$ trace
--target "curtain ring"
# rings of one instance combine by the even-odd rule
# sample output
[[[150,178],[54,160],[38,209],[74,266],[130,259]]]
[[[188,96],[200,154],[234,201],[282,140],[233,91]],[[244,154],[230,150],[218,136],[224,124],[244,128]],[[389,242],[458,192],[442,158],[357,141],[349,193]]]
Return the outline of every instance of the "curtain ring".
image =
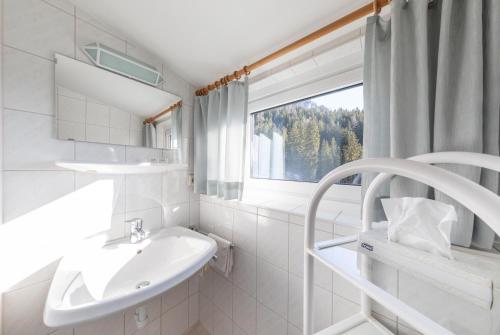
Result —
[[[231,81],[231,79],[229,75],[227,75],[223,78],[226,80],[226,85],[230,83]]]
[[[250,69],[249,71],[248,66],[244,66],[243,69],[243,70],[246,76],[247,74],[247,76],[250,75]]]
[[[241,78],[240,72],[239,74],[239,71],[234,71],[234,72],[233,74],[237,81],[238,80]]]
[[[381,7],[379,5],[378,0],[373,0],[373,10],[375,15],[378,15],[380,13],[381,9]]]

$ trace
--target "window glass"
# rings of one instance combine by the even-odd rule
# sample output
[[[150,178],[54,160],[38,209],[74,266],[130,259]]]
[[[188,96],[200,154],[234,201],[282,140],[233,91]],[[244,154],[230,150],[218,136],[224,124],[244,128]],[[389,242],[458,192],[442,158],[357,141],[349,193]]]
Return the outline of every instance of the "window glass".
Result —
[[[251,177],[282,180],[312,182],[317,182],[330,171],[339,166],[362,157],[363,143],[363,88],[361,84],[320,95],[253,113],[251,117],[252,130],[251,147]],[[360,185],[361,179],[359,174],[341,181],[341,184]]]

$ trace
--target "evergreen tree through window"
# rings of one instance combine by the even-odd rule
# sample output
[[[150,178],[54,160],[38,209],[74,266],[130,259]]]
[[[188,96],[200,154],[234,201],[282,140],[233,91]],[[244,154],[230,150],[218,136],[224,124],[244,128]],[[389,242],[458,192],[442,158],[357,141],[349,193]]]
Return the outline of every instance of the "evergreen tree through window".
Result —
[[[262,178],[294,181],[317,182],[330,171],[343,164],[362,158],[363,146],[363,90],[362,83],[349,87],[253,113],[251,117],[252,130],[251,147],[251,177],[256,178]],[[341,184],[360,185],[361,181],[360,174],[341,180]]]

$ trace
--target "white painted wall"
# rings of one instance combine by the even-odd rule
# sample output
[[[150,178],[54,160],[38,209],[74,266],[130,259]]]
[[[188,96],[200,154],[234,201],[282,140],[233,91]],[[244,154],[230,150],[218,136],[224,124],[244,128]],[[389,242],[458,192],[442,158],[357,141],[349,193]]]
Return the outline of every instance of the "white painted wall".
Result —
[[[42,313],[46,295],[57,261],[71,240],[58,231],[56,222],[72,225],[77,238],[99,230],[106,239],[113,239],[128,235],[125,220],[134,217],[142,217],[148,230],[171,225],[197,225],[199,221],[199,199],[187,185],[187,171],[169,173],[164,175],[100,176],[63,170],[54,165],[55,160],[86,160],[108,162],[134,162],[172,156],[174,152],[128,146],[97,144],[57,140],[55,131],[54,52],[85,61],[85,57],[78,48],[82,44],[98,41],[154,65],[163,72],[166,82],[160,87],[183,98],[183,150],[188,150],[192,141],[192,116],[194,88],[143,49],[129,43],[126,38],[114,32],[64,0],[2,0],[2,60],[3,68],[2,85],[4,94],[2,116],[3,182],[3,223],[0,227],[1,248],[0,259],[0,286],[3,296],[2,335],[45,334],[109,334],[124,335],[135,331],[131,310],[74,329],[54,330],[43,326]],[[153,334],[160,334],[161,328],[172,327],[183,330],[198,320],[198,300],[197,277],[167,293],[148,302],[151,322],[146,329]],[[93,212],[92,199],[84,198],[72,203],[71,209],[60,206],[61,200],[79,194],[88,184],[113,186],[112,199],[101,199],[110,203],[109,217],[96,217],[110,226],[88,231],[95,223],[76,225],[72,219],[84,211]],[[51,209],[50,215],[42,218]]]

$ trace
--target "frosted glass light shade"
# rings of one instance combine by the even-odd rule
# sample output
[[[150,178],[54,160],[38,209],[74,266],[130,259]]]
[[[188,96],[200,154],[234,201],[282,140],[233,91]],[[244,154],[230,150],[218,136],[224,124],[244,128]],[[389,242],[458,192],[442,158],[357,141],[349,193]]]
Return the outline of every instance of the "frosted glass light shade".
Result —
[[[163,78],[156,68],[131,57],[121,52],[108,47],[100,43],[92,43],[82,47],[82,50],[95,65],[108,70],[145,83],[151,85],[156,86],[162,82]]]

